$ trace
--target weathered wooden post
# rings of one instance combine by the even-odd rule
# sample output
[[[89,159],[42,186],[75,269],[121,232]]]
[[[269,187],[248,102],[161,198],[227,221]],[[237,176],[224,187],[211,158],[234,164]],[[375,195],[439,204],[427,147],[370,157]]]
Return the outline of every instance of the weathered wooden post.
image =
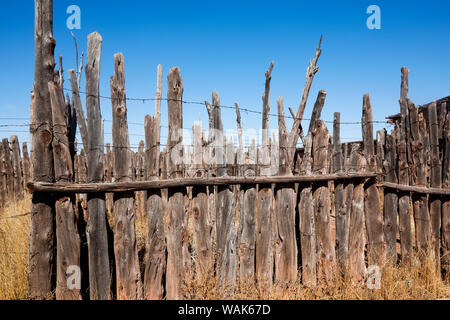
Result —
[[[443,261],[443,266],[446,274],[450,275],[450,201],[447,197],[443,202],[442,207],[442,235]],[[443,187],[450,188],[450,113],[446,113],[445,124],[443,131],[443,133],[445,144],[445,149],[443,171]]]
[[[275,187],[276,198],[275,209],[276,224],[277,228],[273,227],[276,231],[275,246],[275,280],[276,284],[282,287],[293,284],[297,279],[297,273],[298,269],[297,262],[297,249],[295,223],[295,213],[296,205],[295,184],[288,184]],[[272,150],[271,154],[278,151],[279,164],[284,163],[282,168],[286,168],[286,150],[288,143],[287,139],[286,126],[284,116],[284,107],[282,98],[278,98],[278,116],[279,132],[278,136],[279,146],[278,150]],[[287,170],[283,169],[283,175],[292,175],[292,170]]]
[[[360,181],[359,183],[355,183],[353,190],[352,189],[353,196],[350,220],[349,225],[349,258],[348,269],[350,278],[353,284],[360,284],[364,279],[366,275],[365,257],[364,253],[366,242],[366,236],[364,230],[364,181]],[[350,165],[349,172],[362,172],[367,171],[367,161],[361,154],[359,145],[356,144],[352,146],[350,161]]]
[[[185,298],[182,286],[185,279],[190,274],[191,266],[191,259],[188,246],[190,242],[187,236],[187,225],[188,217],[185,213],[184,206],[184,196],[186,192],[186,188],[173,188],[168,191],[167,218],[168,225],[167,228],[168,233],[166,237],[167,241],[167,262],[166,285],[167,299],[174,300]],[[182,105],[183,85],[179,67],[174,67],[169,71],[168,78],[168,92],[167,96],[168,102],[169,128],[169,133],[166,152],[166,156],[167,175],[169,179],[177,178],[182,176],[183,142],[181,131],[183,126],[182,115]]]
[[[439,145],[439,139],[438,135],[439,131],[439,126],[437,114],[437,106],[435,101],[428,108],[429,129],[430,143],[431,171],[430,184],[432,188],[441,188],[442,184],[442,166],[440,158]],[[430,244],[433,251],[435,260],[437,264],[437,270],[440,270],[440,248],[441,216],[441,195],[430,195],[429,201],[430,203],[430,223],[431,231]]]
[[[138,260],[138,256],[136,243],[134,201],[134,196],[133,192],[116,192],[114,195],[114,206],[113,210],[115,219],[114,234],[114,249],[116,265],[116,273],[117,297],[119,300],[142,299],[142,286]],[[114,55],[114,75],[110,80],[111,88],[113,123],[114,166],[115,182],[128,182],[132,181],[132,174],[131,153],[128,132],[126,99],[125,86],[125,74],[124,59],[123,54],[119,53]]]
[[[77,218],[74,209],[75,199],[75,195],[66,195],[62,194],[57,197],[55,205],[56,217],[57,259],[57,266],[56,271],[57,275],[56,294],[56,299],[61,300],[81,300],[81,288],[75,283],[73,288],[68,288],[68,277],[74,272],[80,271],[80,239],[77,228]],[[57,82],[48,82],[52,112],[52,118],[54,130],[54,137],[52,141],[53,148],[55,177],[57,183],[68,183],[72,182],[73,176],[73,171],[71,155],[69,145],[69,137],[67,129],[68,114],[65,106],[62,88]]]
[[[27,185],[31,180],[31,172],[29,155],[28,151],[28,147],[26,142],[22,142],[22,161],[23,181],[23,187],[24,191]]]
[[[35,0],[35,81],[31,100],[30,121],[30,130],[32,142],[32,155],[31,159],[33,171],[32,180],[39,182],[54,182],[53,156],[51,143],[53,134],[50,98],[48,88],[48,82],[53,80],[55,63],[54,58],[55,41],[53,37],[53,0]],[[28,276],[28,293],[30,299],[45,299],[51,297],[53,288],[52,277],[54,262],[54,198],[48,193],[33,193],[32,199],[31,212]]]
[[[409,125],[409,112],[407,103],[408,91],[408,77],[409,71],[405,66],[401,70],[402,75],[401,86],[401,96],[399,101],[401,110],[401,121],[396,140],[398,145],[398,180],[399,184],[409,185],[410,181],[410,174],[408,160],[407,144]],[[412,250],[412,239],[411,222],[410,195],[406,192],[399,192],[399,226],[402,261],[408,261],[411,256]]]
[[[384,265],[386,252],[386,246],[383,229],[383,218],[380,206],[380,202],[376,181],[368,181],[365,187],[364,208],[366,224],[366,228],[368,237],[368,257],[369,265],[376,265],[380,267]],[[365,94],[363,98],[362,127],[363,141],[363,154],[367,161],[368,169],[372,172],[377,172],[374,143],[373,128],[372,106],[370,102],[369,94]]]
[[[4,154],[3,145],[4,144],[0,143],[0,207],[2,207],[6,204],[7,200],[6,186],[7,182],[6,177],[6,173],[4,169]]]
[[[102,39],[99,33],[95,32],[88,36],[88,53],[86,69],[86,101],[88,138],[89,144],[87,148],[87,179],[89,183],[100,183],[104,182],[104,137],[100,106],[99,87],[100,63]],[[110,276],[108,245],[106,220],[105,193],[89,193],[87,202],[88,220],[87,233],[89,257],[89,270],[90,298],[93,300],[103,300],[110,299]]]
[[[164,228],[164,214],[161,190],[148,190],[147,195],[147,210],[149,231],[146,251],[144,281],[144,298],[148,300],[163,300],[164,286],[163,280],[166,272],[166,242]],[[160,138],[161,116],[162,78],[162,67],[158,64],[157,75],[157,88],[155,98],[155,115],[152,117],[147,115],[145,118],[145,137],[146,141],[145,162],[146,167],[145,171],[146,175],[146,180],[157,180],[160,176]]]
[[[334,207],[336,218],[336,236],[337,258],[341,271],[344,271],[348,261],[348,254],[349,226],[350,212],[347,206],[348,202],[345,197],[344,184],[342,181],[337,181],[335,187],[335,196]],[[343,167],[342,146],[340,140],[340,112],[334,113],[333,134],[333,171],[335,174],[343,172]]]
[[[20,152],[20,148],[18,139],[16,135],[12,135],[10,138],[12,161],[13,170],[14,192],[14,197],[16,200],[23,197],[23,183],[22,170]]]
[[[7,138],[2,139],[3,149],[3,162],[4,170],[6,177],[6,190],[8,202],[9,200],[13,200],[15,199],[14,194],[14,170],[12,161],[11,150],[9,142]]]
[[[331,197],[330,190],[328,186],[328,182],[319,182],[314,184],[313,195],[314,199],[316,239],[317,259],[317,269],[318,279],[325,280],[327,283],[333,279],[336,265],[336,261],[335,246],[332,235],[331,217]],[[313,159],[313,166],[312,170],[314,174],[329,174],[329,165],[328,146],[330,141],[330,137],[324,121],[317,121],[312,133],[313,141],[312,145]]]

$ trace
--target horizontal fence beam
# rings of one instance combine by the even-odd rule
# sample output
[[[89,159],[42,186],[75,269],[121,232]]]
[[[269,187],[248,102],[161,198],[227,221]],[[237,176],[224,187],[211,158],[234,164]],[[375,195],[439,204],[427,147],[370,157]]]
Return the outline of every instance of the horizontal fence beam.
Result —
[[[450,189],[437,188],[425,187],[421,187],[405,185],[388,182],[383,182],[378,184],[379,187],[381,187],[399,190],[401,191],[417,193],[426,194],[446,195],[450,195]]]
[[[108,183],[71,184],[53,183],[31,182],[26,185],[31,192],[68,193],[90,193],[117,192],[136,191],[154,189],[161,189],[177,187],[196,186],[229,185],[247,184],[298,183],[310,183],[323,181],[376,178],[376,173],[356,173],[352,174],[337,174],[319,175],[297,176],[280,176],[236,177],[232,176],[205,178],[187,178],[147,181],[141,181]]]

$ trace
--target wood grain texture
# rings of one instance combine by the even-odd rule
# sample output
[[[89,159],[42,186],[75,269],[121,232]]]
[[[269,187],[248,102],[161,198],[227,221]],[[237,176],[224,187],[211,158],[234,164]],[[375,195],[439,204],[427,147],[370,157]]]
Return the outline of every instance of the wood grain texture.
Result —
[[[53,134],[50,97],[47,83],[53,80],[55,63],[54,56],[55,41],[53,37],[53,0],[35,0],[35,79],[31,98],[30,119],[30,129],[33,152],[31,158],[33,172],[32,179],[35,181],[54,182],[53,155],[51,142]],[[54,287],[52,283],[52,271],[54,267],[54,202],[49,194],[34,193],[32,197],[31,211],[28,271],[28,296],[32,299],[43,299],[50,298]]]
[[[135,227],[135,218],[134,195],[132,192],[114,193],[114,249],[116,265],[116,274],[117,296],[117,300],[133,300],[142,298],[142,289],[141,276],[139,267]],[[126,98],[125,85],[125,69],[123,54],[119,53],[114,55],[114,75],[110,79],[112,103],[113,125],[112,132],[113,132],[114,158],[114,175],[115,181],[122,182],[128,182],[133,181],[132,162],[128,131]]]

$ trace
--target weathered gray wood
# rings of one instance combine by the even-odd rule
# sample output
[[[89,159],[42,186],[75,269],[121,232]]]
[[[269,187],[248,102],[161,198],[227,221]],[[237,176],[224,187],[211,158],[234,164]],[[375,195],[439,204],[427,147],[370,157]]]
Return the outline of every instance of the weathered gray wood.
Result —
[[[401,84],[401,92],[399,101],[401,110],[401,116],[400,127],[397,134],[398,156],[398,180],[400,184],[406,185],[410,184],[409,157],[407,145],[409,141],[409,112],[407,102],[409,86],[408,81],[408,77],[409,71],[406,67],[402,67],[401,71],[402,75]],[[401,246],[402,260],[407,261],[411,255],[412,245],[411,216],[410,195],[406,193],[401,193],[399,196],[399,226]]]
[[[54,56],[55,41],[53,37],[53,0],[35,0],[35,81],[31,100],[30,121],[30,127],[32,146],[33,181],[53,182],[54,178],[53,165],[53,156],[51,143],[52,137],[51,108],[48,87],[48,82],[53,80],[55,63]],[[52,283],[52,272],[54,264],[54,230],[53,226],[54,216],[54,201],[49,194],[34,193],[32,199],[31,212],[28,272],[28,294],[31,299],[43,299],[51,297],[53,288]]]
[[[295,154],[297,143],[302,131],[301,124],[307,101],[313,80],[315,75],[318,71],[317,63],[322,51],[321,49],[322,35],[321,37],[318,46],[316,49],[315,56],[312,62],[310,61],[307,69],[306,80],[305,86],[303,91],[301,101],[298,109],[297,109],[291,131],[288,138],[288,150],[290,167],[293,168]]]
[[[114,193],[114,248],[116,267],[117,300],[142,299],[142,286],[138,258],[135,228],[134,195],[132,192]],[[132,170],[132,159],[128,134],[127,113],[125,83],[125,72],[124,59],[123,54],[119,53],[114,55],[114,75],[110,78],[113,122],[112,134],[113,132],[114,158],[114,177],[116,182],[128,182],[133,181]]]
[[[29,155],[28,151],[28,147],[26,142],[22,142],[22,161],[23,181],[23,189],[25,190],[27,183],[31,181],[31,171]]]
[[[4,144],[0,143],[0,207],[4,207],[6,205],[7,199],[7,190],[6,192],[7,178],[6,173],[4,169],[4,150],[3,145]]]
[[[19,199],[23,197],[23,184],[22,169],[20,153],[20,148],[18,139],[16,135],[12,135],[10,138],[11,152],[13,172],[14,190],[14,198]]]
[[[279,134],[278,138],[279,144],[279,175],[286,175],[291,172],[289,166],[288,156],[288,152],[287,129],[284,114],[284,101],[280,96],[277,101],[278,113],[278,128]]]
[[[435,101],[428,108],[430,147],[431,168],[430,185],[433,188],[441,188],[442,184],[442,164],[440,159],[439,140],[439,125],[437,113],[437,106]],[[440,258],[441,220],[441,197],[432,195],[431,194],[429,199],[430,205],[430,223],[431,231],[430,244],[433,251],[434,249],[434,255],[438,266],[439,266]],[[436,270],[440,270],[440,266],[439,268]]]
[[[443,200],[442,209],[442,242],[443,256],[442,263],[443,267],[448,275],[450,272],[450,200],[447,198]],[[443,187],[450,190],[450,113],[447,113],[446,116],[445,123],[443,131],[443,136],[445,143],[445,149],[443,171]]]
[[[357,284],[362,282],[366,275],[365,257],[364,252],[366,241],[366,237],[364,231],[364,183],[354,184],[353,196],[349,228],[349,254],[348,273],[353,284]],[[364,171],[367,164],[366,159],[360,153],[359,146],[353,145],[351,153],[351,170],[360,171],[358,172]]]
[[[327,93],[323,90],[320,90],[317,97],[311,116],[309,128],[308,132],[312,132],[316,126],[318,120],[319,121],[321,117],[322,108],[323,109]]]
[[[331,214],[331,199],[330,190],[327,183],[316,183],[313,190],[315,217],[317,266],[318,279],[328,282],[334,278],[334,274],[336,262],[335,245],[332,235],[332,228],[330,216]],[[324,121],[316,121],[316,125],[312,131],[313,137],[313,173],[318,174],[328,174],[329,168],[328,146],[330,141],[330,137]]]
[[[160,190],[153,191],[149,190],[147,194],[148,222],[149,230],[146,251],[144,281],[144,298],[148,300],[163,300],[164,286],[163,280],[166,272],[166,243],[164,229],[164,215],[162,195]],[[152,117],[147,115],[145,118],[145,136],[146,141],[145,164],[146,168],[145,172],[147,181],[158,179],[160,167],[160,125],[162,86],[162,67],[158,64],[157,75],[157,88],[155,96],[156,100],[155,105],[155,115]]]
[[[87,127],[85,115],[84,111],[82,107],[81,98],[80,99],[79,89],[75,72],[75,70],[69,70],[68,72],[69,76],[69,80],[71,84],[72,94],[72,101],[71,103],[75,109],[77,122],[79,127],[83,145],[86,150],[89,150],[88,130]]]
[[[86,75],[86,100],[88,136],[89,144],[87,149],[87,181],[91,183],[104,183],[104,139],[101,113],[100,106],[99,87],[100,63],[102,40],[101,35],[95,32],[88,36],[88,44],[87,63],[85,71]],[[111,278],[109,264],[105,195],[101,193],[88,194],[87,205],[88,218],[87,227],[87,232],[89,263],[89,282],[90,296],[91,300],[103,300],[110,299],[110,284]]]
[[[258,162],[261,171],[260,175],[270,175],[270,161],[269,152],[270,148],[269,139],[269,125],[270,103],[269,104],[270,96],[270,87],[271,75],[274,64],[272,61],[269,67],[265,74],[265,91],[262,97],[263,104],[262,117],[262,144],[260,150],[260,157],[258,157]]]
[[[15,200],[14,191],[14,171],[12,159],[12,154],[10,144],[7,138],[4,138],[2,141],[4,153],[3,154],[3,162],[4,170],[6,177],[6,189],[7,197],[8,201],[13,201]]]
[[[374,265],[381,266],[384,264],[386,255],[386,245],[383,228],[383,215],[381,211],[378,190],[376,186],[376,181],[372,180],[366,184],[365,189],[364,204],[366,227],[368,238],[368,259],[369,265]],[[364,153],[368,166],[368,169],[373,172],[377,170],[376,165],[375,149],[374,144],[372,107],[370,100],[369,94],[365,94],[363,99],[362,126]]]
[[[118,192],[171,188],[177,187],[206,185],[211,186],[223,186],[243,184],[251,184],[303,183],[318,182],[337,180],[358,180],[362,179],[375,178],[377,173],[363,172],[361,173],[339,174],[330,174],[302,176],[273,176],[261,177],[257,176],[231,177],[227,176],[212,178],[192,178],[164,179],[152,181],[143,181],[105,183],[85,183],[78,184],[74,183],[68,184],[41,183],[33,182],[28,183],[27,187],[30,191],[39,192],[49,192],[56,193],[61,192],[84,193]],[[439,194],[447,194],[447,190],[442,190]],[[434,191],[433,189],[423,189],[425,193],[429,190]]]
[[[271,286],[273,282],[274,256],[273,247],[273,227],[274,221],[273,214],[273,193],[271,188],[266,185],[260,186],[260,190],[259,188],[256,204],[256,210],[257,214],[256,219],[256,247],[255,252],[256,256],[255,259],[256,277],[259,284],[263,286]]]
[[[393,261],[397,261],[397,242],[396,240],[398,228],[398,197],[396,192],[392,190],[384,190],[384,231],[387,248],[387,258]],[[385,141],[385,155],[383,163],[385,177],[385,181],[393,183],[397,183],[398,181],[396,170],[397,154],[395,137],[392,135],[387,135]]]
[[[188,218],[185,214],[184,205],[184,197],[186,193],[186,189],[180,188],[178,189],[169,190],[166,211],[168,222],[168,228],[166,237],[167,241],[167,262],[166,285],[167,299],[181,299],[185,297],[185,292],[183,292],[183,283],[186,275],[191,274],[191,262],[189,254],[189,237],[187,236]],[[168,93],[169,135],[167,144],[166,169],[168,178],[183,176],[183,166],[182,161],[174,162],[174,160],[183,160],[182,136],[181,132],[182,126],[182,103],[183,85],[179,67],[174,67],[170,69],[168,76]]]
[[[275,190],[276,197],[275,202],[276,234],[275,243],[275,283],[279,286],[285,287],[289,285],[293,285],[297,279],[297,249],[295,223],[296,196],[295,194],[294,185],[276,187]]]
[[[334,207],[336,219],[336,242],[337,258],[340,269],[343,271],[348,263],[348,252],[349,230],[350,211],[347,206],[349,204],[346,198],[347,193],[345,192],[344,183],[341,181],[335,185],[335,192]],[[334,113],[333,138],[333,173],[341,173],[343,170],[343,166],[342,147],[340,139],[340,112]]]
[[[56,216],[57,259],[56,278],[57,276],[56,291],[56,300],[81,300],[81,288],[68,288],[69,277],[73,271],[67,269],[72,266],[81,268],[80,261],[80,239],[77,227],[77,217],[74,210],[75,198],[75,194],[70,195],[61,195],[56,200],[55,206]],[[68,115],[64,101],[63,92],[60,84],[53,82],[48,82],[52,112],[52,120],[54,128],[54,137],[52,141],[54,159],[55,181],[68,183],[73,180],[73,171],[72,162],[69,145],[69,140],[67,128]]]
[[[311,187],[307,187],[302,189],[300,196],[299,209],[299,221],[301,250],[302,270],[302,284],[308,287],[315,287],[317,283],[317,269],[316,246],[316,233],[315,228],[314,205],[314,201]]]

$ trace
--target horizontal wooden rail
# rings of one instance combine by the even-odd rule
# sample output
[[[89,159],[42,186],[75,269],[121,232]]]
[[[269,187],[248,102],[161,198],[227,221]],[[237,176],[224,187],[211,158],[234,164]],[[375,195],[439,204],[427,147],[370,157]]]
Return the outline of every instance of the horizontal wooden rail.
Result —
[[[193,178],[187,178],[163,180],[147,181],[120,182],[114,183],[91,183],[89,184],[63,183],[28,182],[27,186],[30,192],[72,193],[91,193],[118,192],[135,191],[153,189],[161,189],[177,187],[194,186],[226,185],[249,184],[295,183],[328,181],[335,180],[361,179],[374,178],[378,175],[374,173],[355,173],[353,174],[332,174],[300,176],[269,176],[247,177],[231,177]]]
[[[412,192],[424,194],[449,195],[450,195],[450,189],[439,188],[423,187],[404,185],[388,182],[383,182],[378,184],[379,187],[394,189],[407,192]]]

